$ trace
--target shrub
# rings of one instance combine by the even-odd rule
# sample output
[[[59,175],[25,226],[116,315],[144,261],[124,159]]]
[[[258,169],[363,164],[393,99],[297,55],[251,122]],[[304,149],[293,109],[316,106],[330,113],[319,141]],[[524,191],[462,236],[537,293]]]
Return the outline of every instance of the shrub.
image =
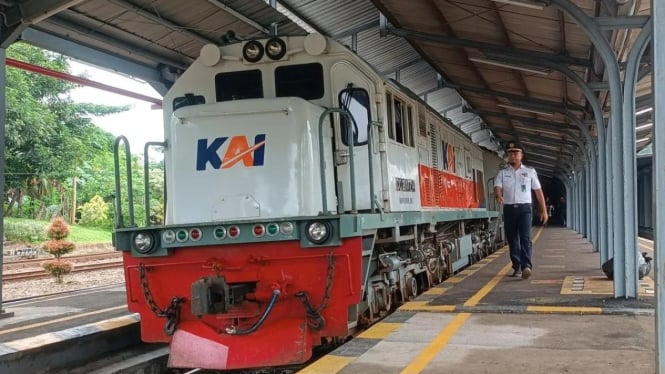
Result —
[[[44,250],[58,259],[62,256],[73,251],[75,247],[74,243],[68,241],[60,240],[53,240],[46,242],[43,246]]]
[[[55,278],[56,283],[62,283],[62,276],[72,271],[73,265],[69,262],[60,260],[62,256],[73,251],[75,247],[74,243],[64,240],[70,233],[69,227],[62,217],[58,217],[53,219],[47,228],[47,236],[52,239],[43,244],[43,249],[45,250],[55,257],[57,260],[48,261],[42,264],[42,267]]]
[[[96,195],[79,208],[81,215],[80,224],[84,226],[95,226],[97,227],[110,225],[109,206],[100,195]]]
[[[66,261],[62,261],[58,259],[54,260],[50,260],[42,263],[42,267],[55,278],[57,284],[63,283],[63,275],[70,273],[73,269],[73,263]]]
[[[61,240],[65,238],[70,234],[70,230],[68,225],[62,217],[58,217],[53,219],[49,225],[46,230],[47,231],[47,235],[52,241],[56,241]]]
[[[17,242],[36,243],[40,243],[47,239],[45,232],[46,224],[43,223],[33,222],[13,221],[5,220],[4,229],[5,236],[7,240]]]

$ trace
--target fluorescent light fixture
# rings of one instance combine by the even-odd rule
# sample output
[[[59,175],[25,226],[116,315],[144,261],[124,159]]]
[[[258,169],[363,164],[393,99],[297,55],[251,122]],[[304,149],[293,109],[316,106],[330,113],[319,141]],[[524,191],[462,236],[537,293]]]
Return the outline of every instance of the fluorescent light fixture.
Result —
[[[648,138],[643,138],[636,140],[636,143],[644,143],[642,142],[650,141],[651,139],[647,137]]]
[[[636,127],[635,130],[638,131],[649,128],[653,127],[653,123],[646,123],[646,124]]]
[[[533,152],[532,151],[532,156],[534,157],[538,157],[545,158],[553,160],[557,160],[560,158],[558,157],[553,156],[546,154],[539,153]]]
[[[519,65],[497,61],[497,60],[482,58],[471,57],[469,60],[475,62],[495,66],[511,69],[523,71],[541,75],[548,75],[552,72],[550,70],[546,70],[534,68],[531,68]]]
[[[549,145],[545,144],[536,143],[528,141],[522,141],[522,144],[527,144],[532,145],[536,147],[538,147],[550,149],[554,151],[559,151],[560,147],[556,146]]]
[[[546,5],[542,3],[525,0],[493,0],[493,1],[506,4],[524,7],[527,8],[539,10],[543,10],[545,6]]]
[[[315,33],[316,31],[309,23],[293,13],[281,4],[279,2],[275,2],[277,11],[295,23],[309,33]],[[270,5],[271,0],[264,0],[266,4]]]
[[[502,108],[514,110],[521,111],[538,114],[546,116],[553,116],[554,114],[550,112],[545,112],[529,108],[519,107],[510,105],[502,104],[498,104],[497,106]]]
[[[561,136],[561,133],[553,131],[545,130],[539,128],[519,127],[515,127],[515,129],[519,131],[523,131],[532,133],[543,134],[551,135],[556,137]]]
[[[635,115],[638,116],[642,114],[644,114],[652,111],[653,109],[653,107],[650,107],[643,109],[636,112]]]

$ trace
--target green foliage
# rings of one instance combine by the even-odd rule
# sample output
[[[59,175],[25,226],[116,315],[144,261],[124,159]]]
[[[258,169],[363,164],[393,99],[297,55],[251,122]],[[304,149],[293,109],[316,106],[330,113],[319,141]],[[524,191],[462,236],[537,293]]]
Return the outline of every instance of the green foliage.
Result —
[[[112,177],[112,153],[113,136],[92,124],[92,117],[121,112],[129,108],[89,104],[74,103],[68,93],[76,86],[72,83],[46,76],[8,67],[7,72],[7,94],[6,141],[5,216],[43,218],[48,206],[59,205],[61,214],[67,216],[72,206],[72,182],[74,177],[79,178],[79,166],[85,163],[93,170],[103,170]],[[58,71],[67,72],[69,68],[66,60],[63,56],[51,53],[23,43],[15,43],[6,51],[9,57]],[[87,201],[95,194],[84,189],[87,180],[79,181],[84,197],[83,202]],[[112,191],[112,184],[106,189]]]
[[[45,229],[47,223],[43,222],[26,220],[6,220],[4,222],[4,231],[6,239],[10,241],[29,243],[40,243],[46,240]]]
[[[109,212],[109,205],[99,195],[95,195],[90,201],[86,203],[79,208],[81,215],[80,224],[86,226],[96,226],[98,227],[110,225]]]
[[[25,219],[5,217],[4,221],[5,235],[8,240],[18,242],[36,244],[41,244],[47,239],[46,232],[48,221],[40,221],[29,219]],[[86,227],[78,225],[70,225],[70,240],[80,244],[103,243],[111,243],[111,227],[102,228]]]

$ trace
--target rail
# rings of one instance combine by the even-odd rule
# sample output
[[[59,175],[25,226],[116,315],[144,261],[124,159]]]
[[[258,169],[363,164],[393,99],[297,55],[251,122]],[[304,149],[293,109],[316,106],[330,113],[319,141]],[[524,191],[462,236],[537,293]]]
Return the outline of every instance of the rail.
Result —
[[[115,193],[116,205],[115,203],[116,228],[124,228],[124,218],[122,214],[122,204],[120,180],[120,172],[119,149],[121,141],[124,143],[127,180],[128,207],[129,217],[129,227],[135,226],[134,215],[133,196],[131,172],[131,155],[129,143],[126,137],[121,135],[116,138],[114,144],[114,159]]]
[[[347,140],[349,156],[349,163],[351,202],[351,209],[352,213],[357,213],[357,206],[355,176],[355,166],[353,129],[351,125],[357,128],[355,120],[349,112],[340,108],[328,108],[320,115],[318,128],[319,134],[319,151],[320,173],[320,179],[322,195],[322,207],[323,215],[328,215],[327,196],[327,188],[325,178],[325,157],[323,143],[323,125],[327,117],[333,113],[338,113],[347,117]],[[379,122],[373,121],[368,123],[367,127],[368,143],[368,164],[369,175],[371,211],[374,211],[374,205],[380,210],[382,210],[374,196],[373,154],[372,153],[372,139],[371,132],[372,126],[380,126]]]
[[[150,213],[150,207],[149,184],[149,159],[148,155],[149,149],[152,146],[166,147],[166,142],[147,142],[144,147],[144,202],[146,218],[145,225],[147,226],[151,226]]]

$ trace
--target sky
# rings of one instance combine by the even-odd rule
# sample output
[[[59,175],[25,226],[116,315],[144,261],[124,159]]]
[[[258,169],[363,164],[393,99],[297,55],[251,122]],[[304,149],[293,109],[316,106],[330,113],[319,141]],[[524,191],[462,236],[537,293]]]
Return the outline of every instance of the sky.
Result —
[[[129,106],[131,110],[120,113],[102,117],[93,117],[93,123],[116,136],[123,135],[128,139],[132,154],[142,154],[144,145],[147,141],[163,141],[162,109],[151,109],[152,103],[143,101],[91,87],[80,87],[70,91],[70,96],[75,102],[101,104],[115,106]],[[76,61],[70,59],[70,70],[73,75],[80,75],[84,74],[87,79],[115,87],[156,98],[162,98],[150,85],[142,81]]]

